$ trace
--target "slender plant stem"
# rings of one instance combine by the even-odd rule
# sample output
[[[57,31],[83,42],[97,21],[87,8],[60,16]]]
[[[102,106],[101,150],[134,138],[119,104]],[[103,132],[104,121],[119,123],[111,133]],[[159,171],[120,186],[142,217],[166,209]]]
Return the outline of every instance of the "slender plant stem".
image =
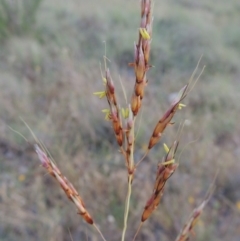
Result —
[[[102,233],[95,223],[93,225],[94,227],[98,232],[103,240],[106,241],[106,240],[103,235]]]
[[[136,238],[143,224],[143,222],[141,222],[134,236],[133,241],[135,241]]]
[[[129,167],[131,171],[128,175],[128,191],[125,204],[124,221],[124,225],[122,234],[122,238],[121,241],[123,241],[125,240],[125,236],[127,227],[128,214],[129,214],[130,201],[132,190],[133,175],[134,169],[134,150],[135,138],[134,133],[135,119],[134,117],[133,123],[132,130],[131,128],[130,134],[133,138],[133,140],[131,148],[130,156]]]
[[[148,154],[150,150],[148,149],[144,155],[141,160],[136,163],[135,168],[139,167],[138,166],[144,159]]]
[[[129,213],[130,199],[132,190],[132,186],[133,174],[132,174],[128,176],[128,190],[125,206],[124,221],[124,225],[122,234],[122,238],[121,241],[124,241],[125,240],[125,236],[127,227],[128,213]]]

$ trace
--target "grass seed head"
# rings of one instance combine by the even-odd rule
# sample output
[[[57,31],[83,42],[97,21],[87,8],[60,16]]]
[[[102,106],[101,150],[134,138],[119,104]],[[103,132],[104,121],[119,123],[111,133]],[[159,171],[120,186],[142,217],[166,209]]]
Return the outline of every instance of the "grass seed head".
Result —
[[[182,109],[178,106],[182,107],[184,106],[180,103],[186,96],[186,92],[187,86],[186,84],[180,91],[177,98],[176,99],[172,104],[168,110],[167,110],[163,116],[156,125],[152,135],[149,141],[148,149],[150,150],[152,147],[158,143],[163,133],[167,126],[171,124],[171,121],[175,114],[178,109]]]
[[[171,160],[174,160],[175,155],[178,145],[178,141],[175,141],[170,148],[171,149],[165,148],[167,152],[164,158],[164,162],[159,164],[158,167],[152,195],[149,200],[148,200],[143,212],[141,221],[143,222],[147,220],[155,209],[156,209],[159,204],[164,191],[164,189],[166,182],[171,176],[174,173],[178,166],[178,164],[171,162],[169,164],[165,164],[165,162],[167,162]]]
[[[68,198],[74,203],[77,208],[78,212],[88,224],[93,224],[93,220],[89,213],[87,211],[80,196],[74,187],[68,180],[65,176],[64,177],[58,167],[54,164],[44,151],[41,150],[38,145],[35,145],[35,149],[40,161],[41,162],[43,167],[47,170],[49,174],[55,178]]]
[[[118,106],[116,97],[115,92],[114,86],[110,73],[109,69],[107,69],[106,72],[106,91],[105,89],[107,99],[109,106],[110,111],[109,112],[107,116],[112,122],[112,124],[116,139],[119,146],[122,146],[123,144],[124,139],[124,135],[122,127],[122,122],[120,116],[120,111]]]
[[[208,199],[205,199],[198,207],[194,209],[187,222],[179,234],[175,241],[188,241],[191,233],[193,229],[197,223],[202,212],[208,201]]]

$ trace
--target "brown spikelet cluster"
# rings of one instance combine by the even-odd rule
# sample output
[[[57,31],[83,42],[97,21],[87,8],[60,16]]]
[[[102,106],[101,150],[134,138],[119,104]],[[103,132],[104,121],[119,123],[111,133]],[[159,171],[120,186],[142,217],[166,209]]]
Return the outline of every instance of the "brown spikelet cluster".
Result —
[[[122,125],[121,117],[119,112],[119,108],[117,102],[114,85],[110,75],[110,72],[107,68],[106,73],[106,87],[105,92],[109,106],[110,110],[109,118],[112,122],[114,132],[118,143],[120,147],[123,145],[123,141],[124,139]]]
[[[159,121],[156,126],[149,141],[148,148],[149,151],[160,139],[166,127],[170,124],[171,124],[171,121],[174,115],[179,108],[180,102],[186,97],[186,93],[188,85],[185,85],[180,91],[177,98],[176,99],[172,104],[168,110],[167,110],[163,116]]]
[[[164,191],[164,187],[166,183],[166,182],[171,176],[174,173],[178,166],[178,164],[174,163],[174,158],[178,145],[178,141],[175,141],[166,155],[162,163],[159,164],[158,167],[156,178],[152,195],[148,201],[143,212],[141,220],[142,222],[146,221],[159,204]]]
[[[138,42],[135,46],[134,57],[134,63],[128,64],[134,67],[135,75],[136,76],[135,85],[132,97],[131,106],[132,111],[135,117],[140,109],[144,95],[144,91],[147,81],[146,73],[150,67],[149,62],[150,50],[152,31],[152,20],[153,22],[151,11],[152,11],[151,6],[151,0],[142,0],[141,3],[141,22],[139,32],[139,37]]]
[[[58,168],[53,162],[47,155],[47,154],[40,149],[38,145],[35,145],[36,154],[37,153],[42,165],[52,177],[54,177],[60,185],[63,190],[68,198],[74,203],[77,208],[78,212],[83,218],[87,223],[92,224],[94,223],[92,218],[91,216],[86,209],[84,204],[80,196],[72,184],[68,181],[66,177],[62,175],[62,174]]]
[[[127,123],[125,128],[123,130],[122,123],[120,113],[115,94],[112,79],[111,79],[109,70],[106,70],[106,87],[105,92],[109,106],[110,110],[109,118],[112,122],[114,132],[118,143],[121,148],[126,138],[126,146],[122,148],[122,152],[125,156],[127,169],[129,174],[133,173],[135,168],[132,155],[133,155],[134,135],[133,127],[135,119],[141,107],[142,100],[144,96],[144,90],[147,83],[147,78],[146,74],[150,67],[149,62],[150,50],[152,31],[152,24],[153,20],[151,10],[151,0],[141,0],[141,22],[139,30],[139,37],[138,42],[135,46],[134,57],[134,62],[129,64],[129,65],[134,67],[135,75],[135,84],[132,96],[131,104],[128,110],[128,118]]]
[[[109,108],[109,113],[108,118],[112,123],[113,128],[118,145],[121,147],[121,150],[125,158],[126,165],[129,173],[131,173],[134,171],[134,167],[133,162],[130,161],[130,157],[132,153],[132,148],[134,141],[134,133],[131,131],[133,127],[134,122],[133,115],[131,109],[127,109],[127,115],[123,117],[128,119],[124,128],[126,129],[123,129],[121,114],[119,106],[117,102],[117,98],[116,98],[114,85],[111,77],[109,69],[107,69],[106,72],[106,83],[105,94],[108,102]],[[124,142],[126,142],[126,146],[123,146]]]

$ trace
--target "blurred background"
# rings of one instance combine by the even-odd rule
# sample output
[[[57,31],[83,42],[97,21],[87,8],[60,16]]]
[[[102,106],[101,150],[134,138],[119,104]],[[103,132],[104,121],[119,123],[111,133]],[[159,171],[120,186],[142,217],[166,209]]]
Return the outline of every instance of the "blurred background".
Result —
[[[104,120],[104,114],[100,111],[107,106],[106,99],[100,100],[92,93],[103,90],[100,67],[106,49],[112,76],[116,86],[119,101],[125,105],[120,79],[125,87],[129,101],[135,80],[132,68],[128,68],[128,63],[133,61],[133,46],[138,37],[138,31],[140,20],[140,0],[67,0],[0,0],[0,241],[49,240],[53,241],[82,240],[100,240],[99,236],[93,228],[84,223],[76,213],[75,207],[69,202],[54,180],[41,168],[33,149],[34,139],[20,118],[29,125],[35,134],[46,146],[63,172],[79,191],[89,210],[104,234],[107,240],[120,240],[126,192],[127,177],[123,158],[119,152],[110,123]],[[159,144],[155,146],[138,170],[133,185],[133,193],[126,240],[131,240],[139,224],[143,208],[152,191],[157,165],[164,153],[162,146],[163,142],[171,145],[175,137],[180,122],[187,121],[182,134],[177,160],[181,165],[166,185],[165,194],[159,208],[144,225],[137,240],[162,241],[170,241],[175,239],[191,212],[203,199],[218,169],[219,173],[216,182],[217,188],[200,219],[191,240],[217,240],[240,241],[240,117],[240,0],[222,0],[161,0],[154,3],[154,20],[151,62],[154,67],[148,72],[149,80],[143,105],[142,117],[137,124],[139,128],[136,143],[136,160],[143,155],[154,126],[169,106],[171,98],[187,83],[201,55],[203,55],[198,72],[206,65],[205,70],[199,81],[184,102],[188,106],[178,113],[174,119],[176,124],[168,128]],[[14,129],[27,139],[27,143]]]

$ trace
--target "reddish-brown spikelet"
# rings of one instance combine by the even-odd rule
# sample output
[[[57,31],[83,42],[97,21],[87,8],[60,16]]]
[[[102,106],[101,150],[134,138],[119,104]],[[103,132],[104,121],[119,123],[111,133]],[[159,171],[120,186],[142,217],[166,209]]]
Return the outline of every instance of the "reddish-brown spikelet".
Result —
[[[189,239],[189,237],[200,216],[202,212],[208,201],[208,199],[205,199],[198,207],[194,209],[187,222],[176,239],[175,241],[188,241]]]
[[[132,111],[134,115],[135,116],[136,116],[141,106],[141,101],[140,96],[138,96],[134,94],[133,93],[131,105]]]
[[[121,120],[119,112],[119,108],[118,106],[114,87],[113,82],[110,75],[110,72],[107,68],[106,73],[106,90],[105,90],[110,110],[110,114],[109,118],[112,122],[113,128],[117,142],[118,142],[119,146],[122,146],[124,138],[124,134],[123,132]]]
[[[150,42],[146,42],[146,40],[143,46],[144,51],[144,55],[145,63],[148,63],[149,61],[150,51],[151,47]]]
[[[186,97],[186,92],[188,85],[186,85],[180,90],[178,98],[177,98],[171,106],[165,113],[162,118],[161,118],[157,124],[149,141],[148,147],[149,151],[160,139],[165,129],[170,123],[175,114],[179,107],[180,102]]]
[[[144,54],[142,49],[142,45],[140,42],[140,46],[138,48],[138,63],[137,61],[135,66],[136,82],[138,83],[142,83],[143,81],[144,75],[146,70],[145,65]]]
[[[58,168],[47,155],[47,154],[40,149],[38,145],[35,145],[35,149],[38,156],[41,162],[43,167],[47,170],[49,174],[55,178],[58,182],[68,198],[74,203],[77,208],[78,212],[83,218],[86,222],[92,225],[94,223],[92,218],[91,216],[86,209],[84,204],[80,196],[76,190],[73,186],[67,179],[66,177],[62,175],[62,174]]]
[[[106,71],[106,81],[107,79],[106,88],[106,94],[109,99],[109,101],[110,101],[115,105],[113,106],[117,106],[116,96],[115,95],[115,90],[114,85],[112,79],[110,75],[110,72],[108,68]]]
[[[143,98],[144,92],[144,88],[142,88],[142,85],[137,83],[136,82],[135,89],[135,94],[136,92],[138,97],[139,96],[141,100]]]
[[[151,0],[142,0],[141,3],[141,23],[144,24],[140,26],[143,27],[147,24],[145,23],[148,23],[152,21],[151,18]]]
[[[176,141],[175,141],[168,152],[164,159],[163,163],[159,164],[153,191],[152,195],[148,201],[147,202],[143,212],[141,220],[142,222],[146,221],[157,207],[159,204],[164,191],[164,187],[166,183],[166,182],[171,176],[174,173],[178,166],[176,163],[164,164],[170,161],[174,161],[175,152],[176,152],[178,146],[178,142]]]
[[[132,111],[130,107],[129,106],[129,111],[127,123],[126,128],[126,138],[127,142],[126,153],[126,163],[128,170],[129,174],[133,173],[134,166],[133,163],[130,163],[130,157],[132,153],[132,147],[134,144],[135,139],[134,134],[132,130],[134,123],[134,119]]]

